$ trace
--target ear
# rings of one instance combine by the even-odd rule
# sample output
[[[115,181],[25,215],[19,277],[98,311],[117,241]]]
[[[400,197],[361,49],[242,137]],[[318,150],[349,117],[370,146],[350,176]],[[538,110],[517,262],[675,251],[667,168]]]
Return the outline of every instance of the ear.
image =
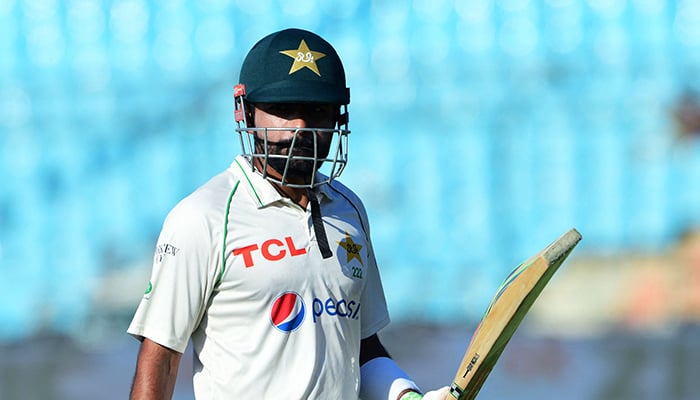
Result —
[[[255,127],[255,109],[256,109],[254,104],[246,101],[246,108],[245,106],[246,114],[246,119],[248,123],[248,127]]]

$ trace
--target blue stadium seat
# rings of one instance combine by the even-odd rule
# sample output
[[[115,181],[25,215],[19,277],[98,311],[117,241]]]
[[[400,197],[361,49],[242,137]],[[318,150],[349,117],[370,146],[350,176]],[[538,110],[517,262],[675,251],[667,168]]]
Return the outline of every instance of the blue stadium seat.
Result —
[[[91,306],[85,300],[105,267],[104,255],[116,241],[127,254],[140,254],[140,246],[150,247],[167,211],[187,193],[227,166],[239,148],[230,114],[230,86],[246,49],[273,29],[302,20],[338,45],[352,90],[350,164],[342,180],[361,194],[372,217],[375,246],[383,261],[393,316],[447,319],[490,297],[492,288],[453,303],[437,293],[463,269],[474,270],[476,284],[497,286],[513,264],[571,225],[581,229],[591,249],[602,251],[638,246],[649,248],[669,242],[681,225],[700,223],[700,150],[688,144],[674,145],[669,112],[683,86],[699,83],[681,72],[700,66],[695,13],[663,1],[585,1],[413,2],[411,7],[390,2],[372,2],[367,13],[360,12],[365,2],[349,1],[339,5],[311,0],[302,4],[269,2],[240,5],[233,2],[158,4],[151,2],[119,2],[106,7],[102,3],[14,2],[0,8],[0,152],[0,305],[0,339],[32,334],[45,324],[66,332],[79,325]],[[402,290],[407,279],[426,283],[427,299],[417,299]],[[266,14],[266,23],[241,25],[241,21]],[[506,240],[509,254],[494,261],[493,254],[503,254]],[[174,21],[183,29],[166,35]],[[59,234],[43,227],[61,225]]]

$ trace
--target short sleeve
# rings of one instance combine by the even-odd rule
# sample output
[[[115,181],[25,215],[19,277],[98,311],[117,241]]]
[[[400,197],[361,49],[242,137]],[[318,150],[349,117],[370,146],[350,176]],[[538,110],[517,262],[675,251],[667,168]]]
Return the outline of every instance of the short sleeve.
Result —
[[[213,290],[216,274],[216,260],[211,231],[204,216],[195,208],[181,203],[171,211],[166,219],[156,245],[150,281],[127,332],[140,339],[144,337],[179,352],[184,352],[192,332],[196,329],[204,314],[208,299]]]
[[[368,262],[368,266],[366,270],[366,280],[361,299],[361,303],[363,307],[361,315],[361,337],[364,339],[376,333],[389,324],[390,319],[380,275],[371,242],[368,242],[369,246]]]

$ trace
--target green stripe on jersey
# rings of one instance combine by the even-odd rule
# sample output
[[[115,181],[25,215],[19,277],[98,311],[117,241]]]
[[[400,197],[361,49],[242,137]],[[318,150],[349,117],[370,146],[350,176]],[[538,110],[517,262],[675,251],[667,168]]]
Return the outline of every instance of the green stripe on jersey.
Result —
[[[249,185],[253,191],[259,204],[259,207],[263,205],[262,201],[259,196],[256,190],[255,191],[255,187],[250,180],[247,173],[246,172],[244,167],[239,163],[238,159],[234,159],[235,162],[243,173]]]
[[[223,234],[222,252],[221,257],[222,262],[220,272],[214,287],[218,287],[222,281],[226,266],[225,264],[226,258],[226,246],[228,230],[228,221],[232,198],[236,191],[240,182],[240,180],[235,183],[235,184],[229,195],[227,202],[224,221]]]

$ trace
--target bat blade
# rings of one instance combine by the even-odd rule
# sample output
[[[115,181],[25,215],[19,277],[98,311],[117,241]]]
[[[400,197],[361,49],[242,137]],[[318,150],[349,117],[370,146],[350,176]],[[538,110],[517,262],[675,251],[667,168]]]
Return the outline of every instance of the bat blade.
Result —
[[[503,282],[487,308],[471,339],[459,368],[451,386],[450,395],[459,400],[469,400],[474,399],[506,346],[534,302],[554,274],[581,239],[580,233],[575,229],[571,229],[551,244],[518,266]]]

